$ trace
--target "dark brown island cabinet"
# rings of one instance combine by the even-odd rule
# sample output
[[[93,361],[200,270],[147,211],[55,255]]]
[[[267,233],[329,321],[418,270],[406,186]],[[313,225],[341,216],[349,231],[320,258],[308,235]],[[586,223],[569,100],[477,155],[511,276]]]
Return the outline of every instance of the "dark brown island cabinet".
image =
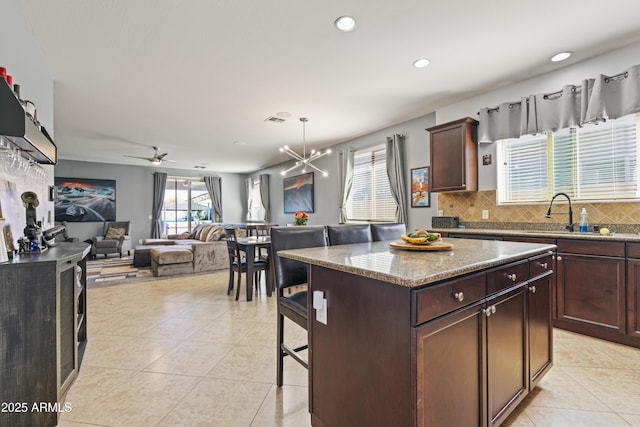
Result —
[[[477,121],[470,118],[466,118],[425,129],[429,132],[430,140],[430,183],[432,192],[455,191],[476,191],[478,187]]]
[[[62,243],[38,254],[22,254],[5,263],[0,265],[0,405],[0,427],[41,427],[56,426],[60,413],[73,410],[64,400],[65,393],[77,375],[87,338],[86,321],[86,257],[91,247],[84,243]]]
[[[553,365],[551,316],[552,264],[552,246],[546,245],[541,253],[507,257],[509,243],[461,239],[452,253],[408,254],[392,251],[385,258],[375,251],[383,249],[372,244],[370,257],[357,252],[359,245],[349,245],[354,254],[344,257],[344,264],[331,264],[319,251],[284,255],[309,262],[310,308],[318,291],[327,301],[327,324],[317,321],[313,309],[309,313],[310,410],[314,427],[355,426],[448,426],[483,427],[500,425]],[[464,251],[490,252],[497,248],[498,259],[487,268],[461,268],[464,273],[416,286],[400,285],[380,274],[379,264],[386,262],[402,271],[429,269],[424,263],[433,263],[435,271],[457,256],[468,259]],[[505,252],[505,261],[500,261],[502,248]]]

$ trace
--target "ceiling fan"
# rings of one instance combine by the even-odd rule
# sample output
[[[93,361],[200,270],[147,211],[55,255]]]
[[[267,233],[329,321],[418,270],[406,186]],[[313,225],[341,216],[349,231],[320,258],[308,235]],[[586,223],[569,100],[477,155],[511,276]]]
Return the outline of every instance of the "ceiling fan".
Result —
[[[159,148],[156,146],[151,147],[154,149],[154,153],[153,157],[144,157],[138,156],[124,155],[127,157],[136,158],[146,160],[148,160],[151,164],[156,165],[160,165],[163,161],[168,162],[176,162],[173,160],[165,159],[165,157],[169,153],[158,154],[158,152]]]

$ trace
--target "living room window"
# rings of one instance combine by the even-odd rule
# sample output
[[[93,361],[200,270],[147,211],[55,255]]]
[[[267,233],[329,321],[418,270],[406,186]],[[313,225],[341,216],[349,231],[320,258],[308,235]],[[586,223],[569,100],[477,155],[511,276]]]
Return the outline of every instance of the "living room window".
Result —
[[[386,169],[386,150],[384,145],[379,145],[375,147],[354,151],[354,166],[352,186],[347,203],[347,221],[395,221],[397,205],[391,191]]]
[[[640,139],[640,114],[633,114],[618,119],[577,128],[570,128],[544,134],[498,141],[498,204],[541,202],[549,201],[556,192],[564,192],[575,200],[593,201],[598,200],[627,200],[640,198],[640,182],[637,169],[640,158],[638,143]]]
[[[178,234],[191,231],[193,227],[202,222],[211,222],[213,213],[212,210],[212,203],[204,182],[202,180],[190,178],[168,177],[165,192],[162,216],[164,227],[164,233],[169,234]]]

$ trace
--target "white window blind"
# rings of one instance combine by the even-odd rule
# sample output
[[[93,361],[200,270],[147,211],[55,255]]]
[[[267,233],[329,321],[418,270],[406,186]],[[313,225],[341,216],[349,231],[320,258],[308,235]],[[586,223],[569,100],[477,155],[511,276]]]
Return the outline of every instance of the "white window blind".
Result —
[[[354,173],[352,187],[347,205],[348,221],[394,221],[397,207],[396,202],[391,192],[386,170],[386,150],[384,145],[363,149],[354,152]]]
[[[637,168],[639,153],[638,144],[640,129],[638,125],[640,115],[633,114],[619,119],[582,127],[566,129],[544,135],[528,136],[499,142],[499,158],[498,191],[498,203],[514,203],[548,201],[556,192],[566,192],[572,199],[586,200],[634,199],[640,197]]]

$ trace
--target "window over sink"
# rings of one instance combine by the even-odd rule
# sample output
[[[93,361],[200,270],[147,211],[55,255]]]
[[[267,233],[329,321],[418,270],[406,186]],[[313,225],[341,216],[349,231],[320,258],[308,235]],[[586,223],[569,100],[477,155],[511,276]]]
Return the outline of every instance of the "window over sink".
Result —
[[[603,200],[640,200],[640,183],[638,175],[640,128],[640,113],[577,128],[562,129],[555,132],[498,141],[497,149],[498,163],[498,204],[548,202],[555,193],[562,192],[566,193],[574,200],[592,201]]]

